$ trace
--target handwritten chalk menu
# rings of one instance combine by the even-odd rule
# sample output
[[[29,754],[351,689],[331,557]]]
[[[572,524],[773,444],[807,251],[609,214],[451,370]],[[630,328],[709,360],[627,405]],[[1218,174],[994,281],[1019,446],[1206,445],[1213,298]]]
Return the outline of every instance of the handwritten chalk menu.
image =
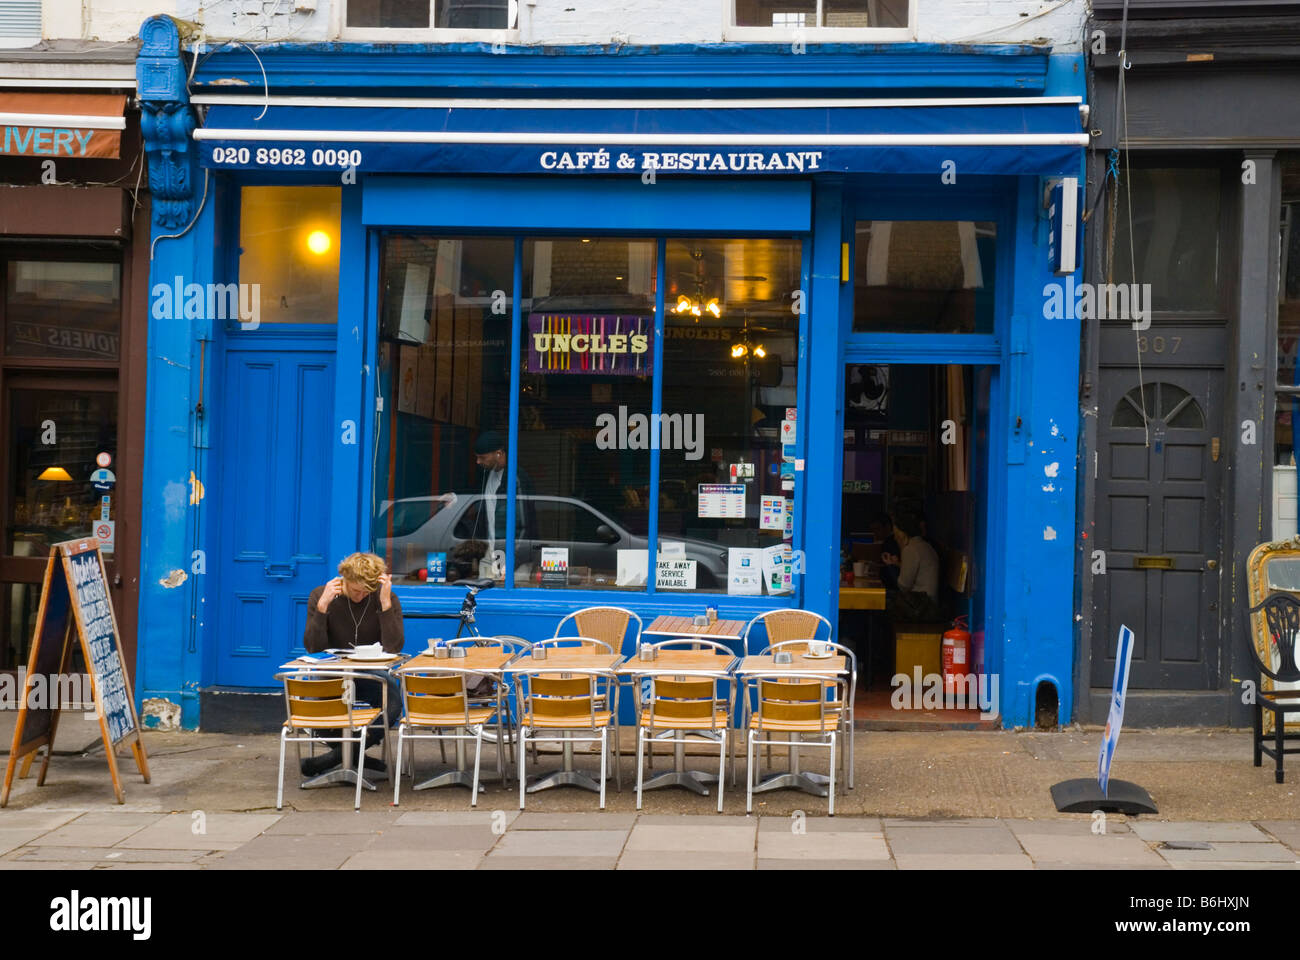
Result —
[[[118,630],[98,540],[91,538],[52,545],[45,573],[31,651],[24,695],[20,703],[13,742],[0,795],[0,807],[7,804],[17,763],[22,760],[21,778],[26,776],[40,746],[46,747],[37,786],[43,785],[52,752],[60,705],[33,695],[37,689],[60,689],[59,678],[69,670],[74,629],[91,677],[91,689],[117,802],[124,802],[116,755],[117,745],[129,739],[136,764],[147,784],[150,777],[131,690],[118,647]]]

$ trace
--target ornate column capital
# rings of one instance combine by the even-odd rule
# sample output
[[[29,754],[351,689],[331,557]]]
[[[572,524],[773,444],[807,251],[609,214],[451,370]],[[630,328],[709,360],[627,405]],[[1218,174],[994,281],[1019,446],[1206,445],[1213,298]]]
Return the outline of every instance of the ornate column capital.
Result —
[[[137,86],[141,109],[141,130],[145,143],[155,223],[161,228],[175,230],[185,227],[194,216],[197,199],[195,195],[199,172],[196,146],[191,136],[198,123],[189,100],[178,23],[169,16],[155,16],[146,20],[140,30],[142,44],[137,60]]]

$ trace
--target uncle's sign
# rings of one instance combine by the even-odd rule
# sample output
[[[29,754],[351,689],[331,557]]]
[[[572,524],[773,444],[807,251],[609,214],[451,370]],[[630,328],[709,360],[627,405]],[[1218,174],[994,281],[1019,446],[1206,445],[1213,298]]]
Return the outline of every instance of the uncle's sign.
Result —
[[[529,373],[551,373],[646,376],[652,373],[653,321],[651,317],[610,314],[533,313],[528,318],[529,341],[528,368]]]

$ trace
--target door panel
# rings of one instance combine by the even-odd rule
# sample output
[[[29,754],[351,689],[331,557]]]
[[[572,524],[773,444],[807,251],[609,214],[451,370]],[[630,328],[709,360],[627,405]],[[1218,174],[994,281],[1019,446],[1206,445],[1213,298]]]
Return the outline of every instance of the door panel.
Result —
[[[1215,689],[1219,684],[1220,649],[1218,599],[1221,560],[1220,503],[1221,469],[1209,453],[1220,415],[1221,371],[1166,368],[1146,371],[1141,389],[1136,368],[1102,368],[1099,412],[1096,517],[1097,547],[1105,552],[1106,574],[1094,579],[1094,622],[1091,685],[1108,687],[1113,679],[1116,640],[1121,623],[1136,631],[1130,686],[1135,689]]]
[[[226,361],[219,493],[222,497],[219,578],[217,683],[224,685],[272,687],[276,667],[301,649],[309,592],[333,575],[327,556],[330,480],[329,464],[334,382],[334,354],[322,351],[268,352],[230,348]]]

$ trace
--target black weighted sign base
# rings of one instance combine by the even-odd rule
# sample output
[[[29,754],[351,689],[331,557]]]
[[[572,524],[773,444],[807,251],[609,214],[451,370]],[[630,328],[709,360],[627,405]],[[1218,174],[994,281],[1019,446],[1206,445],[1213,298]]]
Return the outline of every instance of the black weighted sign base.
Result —
[[[1130,815],[1158,813],[1157,809],[1146,790],[1131,782],[1115,779],[1108,780],[1108,794],[1102,794],[1098,780],[1094,778],[1083,778],[1059,782],[1050,788],[1052,797],[1058,812],[1085,813],[1100,811]]]

